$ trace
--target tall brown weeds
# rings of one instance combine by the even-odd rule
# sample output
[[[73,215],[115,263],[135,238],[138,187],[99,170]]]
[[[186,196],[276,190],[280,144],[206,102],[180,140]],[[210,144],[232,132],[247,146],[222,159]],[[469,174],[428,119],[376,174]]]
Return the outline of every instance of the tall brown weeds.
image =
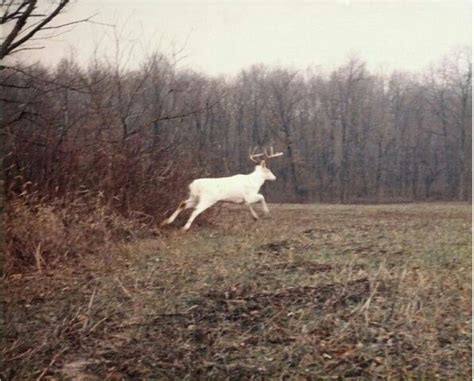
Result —
[[[26,190],[7,203],[5,216],[6,266],[6,272],[18,271],[34,268],[39,271],[49,266],[53,266],[62,260],[74,260],[88,253],[99,253],[99,249],[103,249],[118,241],[130,239],[146,229],[149,225],[148,221],[141,216],[134,218],[126,218],[113,209],[105,199],[102,193],[84,191],[53,199],[42,197],[36,192],[30,192]]]

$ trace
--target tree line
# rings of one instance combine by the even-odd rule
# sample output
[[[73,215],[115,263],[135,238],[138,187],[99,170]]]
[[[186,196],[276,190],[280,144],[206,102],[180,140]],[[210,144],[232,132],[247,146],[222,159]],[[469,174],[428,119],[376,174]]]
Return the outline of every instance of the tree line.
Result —
[[[376,202],[430,200],[469,200],[471,196],[471,145],[472,75],[470,50],[456,50],[423,73],[394,72],[388,75],[370,72],[362,59],[352,58],[330,72],[312,69],[301,71],[256,65],[230,77],[214,77],[178,67],[176,60],[158,53],[152,54],[136,69],[130,70],[118,60],[112,63],[95,58],[83,69],[72,59],[63,59],[56,67],[46,68],[40,64],[6,67],[0,72],[3,134],[5,155],[2,162],[7,196],[21,193],[27,185],[48,198],[88,189],[100,192],[117,208],[126,213],[133,211],[155,214],[166,210],[176,197],[186,193],[186,182],[200,176],[222,176],[252,171],[252,164],[248,159],[249,149],[254,146],[273,146],[285,156],[272,161],[271,168],[279,180],[265,190],[271,202]]]

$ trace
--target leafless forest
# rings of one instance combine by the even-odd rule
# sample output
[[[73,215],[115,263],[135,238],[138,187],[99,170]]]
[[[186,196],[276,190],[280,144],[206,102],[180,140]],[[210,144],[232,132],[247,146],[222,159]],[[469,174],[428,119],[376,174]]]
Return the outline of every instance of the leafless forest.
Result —
[[[144,62],[138,71],[124,70],[119,58],[112,64],[96,59],[85,70],[66,58],[57,67],[47,68],[38,65],[2,70],[4,120],[7,136],[5,166],[7,190],[18,194],[27,181],[44,195],[63,195],[83,189],[102,192],[122,212],[139,211],[155,215],[163,209],[164,197],[171,184],[175,190],[182,187],[182,180],[199,175],[221,176],[249,171],[248,151],[251,146],[273,144],[286,153],[286,159],[273,167],[279,181],[268,192],[272,201],[297,202],[359,202],[433,200],[469,200],[471,192],[471,70],[470,53],[468,49],[455,51],[425,73],[394,73],[387,75],[372,74],[361,59],[352,58],[333,71],[323,74],[313,70],[298,72],[283,68],[270,68],[260,65],[243,70],[236,78],[214,78],[189,70],[181,70],[171,59],[157,53]]]

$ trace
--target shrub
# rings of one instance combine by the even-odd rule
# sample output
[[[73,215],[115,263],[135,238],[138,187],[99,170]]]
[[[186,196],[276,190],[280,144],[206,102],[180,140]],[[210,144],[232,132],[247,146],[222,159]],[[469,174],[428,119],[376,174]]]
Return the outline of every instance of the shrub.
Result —
[[[24,192],[10,200],[6,206],[5,221],[6,260],[5,267],[6,272],[19,271],[35,267],[39,272],[46,266],[53,266],[63,259],[77,258],[87,253],[97,253],[99,249],[107,248],[113,242],[130,239],[135,235],[149,227],[146,222],[137,218],[125,218],[113,209],[106,201],[101,193],[80,192],[71,196],[52,199],[40,198],[37,193]]]

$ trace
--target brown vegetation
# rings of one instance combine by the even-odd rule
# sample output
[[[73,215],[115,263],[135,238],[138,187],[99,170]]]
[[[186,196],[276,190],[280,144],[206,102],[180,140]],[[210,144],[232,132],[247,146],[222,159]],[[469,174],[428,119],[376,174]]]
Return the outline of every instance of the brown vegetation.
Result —
[[[399,205],[363,206],[270,205],[273,218],[253,223],[246,209],[223,208],[211,226],[194,226],[191,234],[184,235],[173,228],[163,231],[158,238],[136,241],[84,258],[79,264],[41,273],[13,274],[6,279],[6,323],[3,348],[4,377],[11,380],[60,378],[96,380],[141,379],[238,379],[299,378],[465,379],[471,376],[471,274],[470,207],[464,204],[403,204]]]
[[[34,268],[40,272],[47,267],[53,267],[60,263],[67,263],[71,265],[86,254],[94,254],[99,255],[98,250],[109,250],[111,245],[121,241],[131,240],[147,230],[146,220],[141,216],[136,216],[128,219],[119,214],[106,204],[101,194],[90,194],[86,191],[68,197],[56,198],[52,200],[42,199],[36,194],[25,190],[6,206],[4,224],[6,240],[6,254],[4,269],[4,273],[13,273]]]

